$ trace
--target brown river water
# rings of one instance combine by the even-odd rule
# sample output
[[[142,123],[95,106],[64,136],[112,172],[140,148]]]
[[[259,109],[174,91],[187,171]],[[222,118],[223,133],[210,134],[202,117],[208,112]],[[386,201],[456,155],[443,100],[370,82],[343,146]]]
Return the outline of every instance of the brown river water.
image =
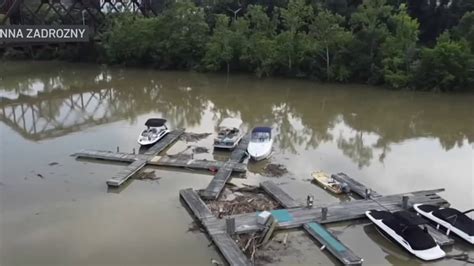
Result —
[[[152,168],[159,180],[132,180],[119,190],[109,190],[104,182],[124,165],[75,159],[71,154],[85,148],[131,152],[139,147],[136,140],[145,121],[151,117],[165,117],[172,128],[183,127],[192,132],[213,133],[218,123],[227,116],[240,117],[248,128],[258,125],[271,125],[276,133],[273,156],[267,161],[250,164],[246,179],[233,179],[237,183],[255,184],[269,179],[279,184],[298,200],[304,201],[308,193],[315,196],[315,205],[350,200],[346,197],[337,198],[310,182],[310,172],[320,169],[330,173],[344,172],[382,194],[392,194],[425,189],[446,188],[442,194],[454,207],[464,210],[474,208],[474,94],[442,94],[419,92],[395,91],[360,85],[335,85],[288,79],[258,79],[250,75],[230,75],[172,72],[52,62],[0,62],[0,265],[211,265],[211,259],[223,260],[203,233],[188,231],[193,219],[179,200],[178,191],[184,188],[204,188],[212,177],[207,172]],[[329,229],[369,265],[467,265],[462,261],[449,259],[428,263],[416,259],[381,236],[366,219],[354,222],[329,225]],[[273,262],[278,265],[330,265],[337,263],[301,230],[292,230],[289,236],[289,247]],[[167,150],[167,154],[186,153],[198,146],[209,148],[209,153],[196,154],[195,158],[224,160],[227,154],[212,152],[212,135],[197,142],[180,141]],[[290,173],[280,178],[263,177],[261,168],[269,162],[285,165]],[[466,252],[474,261],[474,248],[456,237],[456,246],[445,249],[450,256]]]

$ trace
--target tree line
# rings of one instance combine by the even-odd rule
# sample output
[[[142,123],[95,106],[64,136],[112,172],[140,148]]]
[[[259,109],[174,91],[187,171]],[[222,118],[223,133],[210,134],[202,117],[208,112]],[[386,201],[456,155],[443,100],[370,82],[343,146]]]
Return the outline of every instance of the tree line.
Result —
[[[205,71],[252,72],[259,76],[278,76],[300,77],[333,82],[355,82],[384,85],[394,88],[446,91],[474,90],[474,0],[468,0],[255,0],[171,0],[162,5],[158,17],[142,17],[129,14],[112,14],[108,16],[101,34],[100,52],[107,63],[133,65],[148,65],[162,69],[193,69]]]

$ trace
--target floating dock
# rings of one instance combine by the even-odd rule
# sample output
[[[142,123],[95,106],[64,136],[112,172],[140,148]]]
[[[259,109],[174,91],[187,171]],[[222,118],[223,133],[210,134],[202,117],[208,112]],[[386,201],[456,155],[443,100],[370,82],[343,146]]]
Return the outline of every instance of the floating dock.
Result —
[[[362,184],[350,177],[344,173],[340,173],[330,176],[340,182],[348,184],[352,192],[364,199],[376,199],[382,197],[382,195],[373,190],[368,188]],[[454,240],[448,236],[439,231],[434,228],[429,224],[425,224],[426,228],[435,241],[441,246],[448,246],[454,244]],[[438,195],[432,195],[436,197]],[[408,207],[410,206],[405,206]]]
[[[213,200],[217,199],[225,186],[225,185],[229,180],[234,168],[236,164],[241,162],[246,155],[246,150],[248,146],[249,140],[249,136],[245,135],[241,140],[234,150],[232,152],[230,158],[218,171],[205,190],[201,191],[200,194],[203,198],[209,200]]]
[[[381,197],[381,195],[377,193],[377,192],[373,190],[368,188],[362,184],[350,177],[344,173],[337,173],[339,174],[335,174],[331,175],[332,178],[342,183],[343,183],[347,184],[350,188],[351,192],[354,193],[362,198],[366,199],[367,198],[374,198]]]
[[[285,208],[293,208],[302,207],[303,205],[295,200],[273,182],[269,181],[265,181],[265,182],[260,183],[260,187]]]
[[[272,215],[277,221],[277,230],[303,227],[306,231],[340,261],[346,265],[360,265],[364,261],[342,243],[326,229],[322,224],[348,221],[356,219],[366,218],[365,212],[369,210],[383,210],[392,212],[404,210],[416,203],[429,204],[439,206],[448,206],[448,202],[437,194],[445,189],[425,190],[384,196],[376,193],[365,199],[354,200],[347,202],[332,203],[326,206],[312,207],[303,207],[288,194],[270,180],[259,184],[268,194],[279,202],[286,209],[271,210]],[[196,192],[190,189],[180,191],[181,196],[196,218],[198,218],[230,265],[247,265],[249,259],[242,261],[245,254],[235,249],[237,248],[230,235],[224,236],[228,230],[229,224],[225,221],[232,220],[232,234],[263,232],[265,227],[257,223],[257,213],[248,213],[235,215],[222,219],[216,219]],[[429,226],[429,232],[440,246],[450,245],[454,241]],[[361,191],[366,191],[365,186],[359,183],[352,183],[358,186]],[[220,238],[212,237],[219,234]],[[226,241],[220,240],[225,237]]]
[[[213,186],[218,196],[220,192],[219,188],[224,186],[229,177],[232,172],[245,172],[247,169],[247,165],[240,162],[241,158],[237,160],[237,156],[244,156],[247,145],[244,138],[231,155],[231,160],[225,162],[206,160],[185,159],[177,157],[173,158],[169,156],[161,156],[157,155],[168,147],[173,143],[184,133],[184,129],[179,129],[170,132],[162,139],[157,143],[151,147],[143,154],[134,154],[118,152],[91,150],[82,150],[72,155],[77,158],[81,158],[102,160],[127,163],[131,163],[126,168],[122,169],[106,182],[108,186],[115,187],[119,187],[139,171],[147,165],[170,167],[175,167],[189,169],[207,170],[212,169],[218,169]],[[222,185],[217,183],[222,180]]]
[[[337,239],[334,235],[321,225],[315,222],[311,222],[303,225],[303,228],[326,249],[334,256],[344,265],[362,265],[363,259],[354,254],[351,250]]]
[[[190,188],[188,189],[180,190],[180,196],[191,210],[194,215],[204,227],[212,240],[218,249],[230,265],[253,265],[250,261],[227,232],[221,227],[218,219],[213,215],[209,209],[201,199],[197,192]]]

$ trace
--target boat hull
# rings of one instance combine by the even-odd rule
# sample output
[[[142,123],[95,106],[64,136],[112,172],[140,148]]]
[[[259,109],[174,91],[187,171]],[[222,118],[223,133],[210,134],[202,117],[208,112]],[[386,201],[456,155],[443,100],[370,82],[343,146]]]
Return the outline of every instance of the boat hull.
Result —
[[[140,135],[137,141],[141,146],[150,146],[156,143],[162,139],[164,137],[171,131],[168,130],[166,130],[160,134],[157,135],[157,137],[149,139],[148,138],[144,138]]]
[[[412,249],[410,245],[399,235],[395,231],[385,224],[383,223],[381,219],[376,219],[371,215],[371,211],[367,211],[366,216],[374,223],[378,230],[391,240],[398,244],[404,248],[409,252],[419,258],[426,261],[435,260],[445,257],[445,252],[437,245],[431,248],[423,250],[416,250]]]
[[[336,187],[336,183],[330,183],[329,180],[331,179],[326,173],[322,172],[314,172],[313,171],[312,176],[317,184],[322,187],[326,190],[328,190],[333,193],[336,194],[340,194],[343,192],[341,188],[340,187]]]
[[[235,148],[238,144],[242,138],[242,136],[240,136],[230,145],[226,145],[222,143],[214,143],[213,146],[214,148],[223,149],[228,149],[230,150]]]
[[[271,140],[267,142],[250,142],[248,146],[247,151],[252,160],[258,161],[266,159],[271,155],[272,149],[273,140]]]
[[[474,236],[470,236],[461,230],[460,230],[449,223],[433,215],[432,212],[428,212],[424,211],[418,207],[423,204],[414,204],[413,208],[414,208],[416,212],[417,212],[426,218],[436,223],[437,224],[442,226],[451,232],[452,232],[461,238],[465,240],[471,244],[474,244]]]

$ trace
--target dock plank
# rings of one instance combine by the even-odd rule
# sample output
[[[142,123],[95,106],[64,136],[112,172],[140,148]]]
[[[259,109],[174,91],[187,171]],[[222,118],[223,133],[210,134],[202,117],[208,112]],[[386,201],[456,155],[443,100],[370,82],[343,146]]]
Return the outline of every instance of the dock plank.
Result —
[[[403,210],[401,204],[403,195],[409,195],[411,204],[415,203],[430,204],[438,206],[442,206],[446,204],[446,200],[432,193],[442,192],[442,188],[437,190],[431,190],[383,196],[376,199],[362,200],[356,200],[340,203],[334,203],[327,206],[327,215],[324,220],[322,216],[322,206],[309,208],[304,207],[300,208],[293,208],[287,210],[292,219],[284,222],[279,222],[278,227],[281,229],[287,229],[300,227],[304,224],[312,222],[317,222],[321,224],[346,221],[355,219],[366,218],[365,212],[372,209],[377,210],[384,210],[392,212]],[[244,233],[260,230],[262,227],[258,225],[256,219],[257,213],[248,213],[231,216],[235,218],[237,233]]]
[[[184,129],[177,129],[168,133],[166,136],[151,147],[143,154],[148,155],[155,155],[159,153],[165,149],[170,145],[176,141],[184,132]]]
[[[248,135],[244,135],[244,136],[239,143],[234,149],[232,152],[230,157],[230,161],[237,162],[241,162],[242,160],[246,155],[247,148],[250,140],[250,135],[246,134]]]
[[[240,249],[232,238],[228,234],[224,233],[220,233],[218,234],[211,234],[211,238],[219,250],[225,258],[230,265],[240,266],[253,265],[250,261]]]
[[[346,246],[342,243],[330,232],[321,225],[317,223],[313,222],[311,223],[303,224],[304,229],[315,239],[322,245],[334,256],[341,262],[345,265],[361,265],[364,260],[359,257],[352,251]]]
[[[180,197],[182,198],[192,211],[195,216],[200,220],[202,220],[206,218],[213,218],[215,217],[207,206],[202,200],[196,191],[195,191],[191,188],[186,189],[180,190]]]
[[[225,186],[226,182],[229,180],[232,173],[232,169],[227,162],[223,167],[218,170],[218,171],[205,190],[200,193],[203,198],[210,200],[216,200]]]
[[[172,158],[168,156],[155,156],[146,162],[150,165],[170,167],[174,167],[196,169],[208,170],[211,169],[219,169],[224,166],[225,162],[219,161],[202,160],[188,159]],[[241,163],[236,163],[232,165],[231,164],[233,171],[238,172],[244,172],[248,169],[246,165]]]
[[[101,160],[105,160],[123,162],[128,162],[130,163],[135,161],[136,159],[136,155],[127,153],[113,152],[109,151],[91,150],[82,150],[72,155],[76,157],[77,158],[84,158]]]
[[[332,178],[340,182],[348,184],[352,192],[356,194],[362,198],[366,198],[366,191],[368,188],[364,185],[354,179],[350,177],[344,173],[341,173],[343,172],[331,175]],[[370,190],[370,198],[374,198],[381,197],[381,195],[375,191],[374,190]]]
[[[454,239],[453,239],[441,232],[437,230],[433,227],[430,225],[426,225],[426,227],[430,235],[432,236],[436,243],[438,243],[439,246],[449,246],[454,244]]]
[[[125,168],[120,171],[110,179],[106,181],[107,185],[110,186],[114,187],[118,187],[124,183],[125,182],[146,165],[146,160],[142,159],[138,159],[133,162]]]
[[[250,137],[249,135],[245,135],[241,140],[237,146],[232,152],[230,158],[218,171],[205,190],[203,190],[200,194],[203,198],[211,200],[216,200],[219,196],[226,184],[230,179],[232,173],[236,164],[241,162],[246,155],[246,151],[249,143]]]
[[[267,181],[260,183],[260,187],[276,200],[284,207],[287,208],[291,208],[302,207],[302,204],[299,203],[295,200],[272,181]]]

